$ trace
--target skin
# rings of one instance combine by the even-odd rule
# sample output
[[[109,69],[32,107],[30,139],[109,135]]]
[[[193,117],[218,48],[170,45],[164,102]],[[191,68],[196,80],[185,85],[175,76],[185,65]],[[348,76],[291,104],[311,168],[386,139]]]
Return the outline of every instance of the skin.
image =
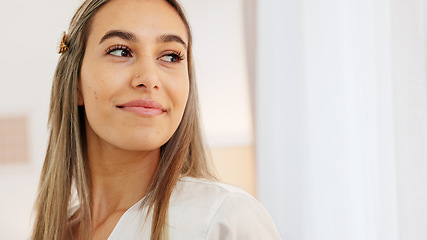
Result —
[[[85,52],[78,89],[79,93],[78,103],[85,106],[86,116],[86,131],[92,191],[92,228],[91,239],[107,239],[120,218],[126,210],[140,200],[146,193],[158,165],[160,157],[160,147],[167,142],[176,130],[182,118],[189,91],[189,79],[186,59],[188,38],[184,23],[172,7],[166,1],[133,0],[121,1],[113,0],[101,8],[94,17]],[[157,101],[166,111],[156,116],[136,114],[117,107],[128,102],[141,99]],[[133,34],[135,39],[131,40],[113,36],[101,41],[104,35],[113,29]],[[175,38],[159,40],[159,36],[174,35],[183,40],[182,44]],[[113,49],[117,44],[124,45],[129,49]],[[78,231],[78,222],[71,227]],[[183,59],[178,59],[177,54],[183,55]]]

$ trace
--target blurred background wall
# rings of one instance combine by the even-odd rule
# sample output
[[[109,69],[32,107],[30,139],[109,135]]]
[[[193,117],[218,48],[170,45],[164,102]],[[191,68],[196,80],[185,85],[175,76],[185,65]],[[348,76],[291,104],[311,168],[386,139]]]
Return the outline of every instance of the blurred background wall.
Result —
[[[257,1],[257,44],[256,105],[255,115],[258,197],[270,209],[280,229],[283,239],[324,239],[403,240],[427,238],[427,159],[426,44],[426,2],[421,0],[408,1],[394,0],[323,0],[295,0],[273,1]]]
[[[302,240],[416,240],[427,239],[427,152],[426,7],[426,2],[422,0],[217,0],[182,0],[193,29],[195,59],[206,137],[221,180],[240,186],[258,198],[272,214],[283,239]],[[61,33],[67,29],[68,22],[81,0],[0,1],[0,20],[2,55],[0,61],[0,239],[27,239],[30,232],[31,212],[47,141],[46,127],[51,81],[58,56],[56,50]]]

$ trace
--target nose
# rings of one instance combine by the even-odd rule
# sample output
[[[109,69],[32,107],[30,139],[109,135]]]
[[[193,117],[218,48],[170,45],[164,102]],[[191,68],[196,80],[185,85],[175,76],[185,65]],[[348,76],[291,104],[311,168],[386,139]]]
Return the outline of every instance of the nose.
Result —
[[[149,57],[147,56],[140,59],[140,60],[135,63],[135,69],[132,76],[132,80],[131,84],[133,88],[141,89],[145,89],[149,90],[154,89],[158,89],[160,86],[159,76],[158,72],[158,68],[156,65],[155,60],[153,60]]]

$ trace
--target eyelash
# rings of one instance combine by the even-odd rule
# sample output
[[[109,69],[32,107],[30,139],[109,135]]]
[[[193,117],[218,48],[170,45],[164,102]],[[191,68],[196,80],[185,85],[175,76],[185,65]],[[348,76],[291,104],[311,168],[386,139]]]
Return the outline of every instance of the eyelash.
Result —
[[[112,55],[111,53],[118,50],[122,50],[126,51],[129,56],[132,56],[132,52],[130,48],[124,45],[118,44],[113,46],[112,46],[107,49],[106,52],[107,55]],[[162,58],[166,56],[170,56],[174,58],[176,60],[170,63],[180,62],[184,60],[185,58],[184,54],[180,51],[172,51],[165,54],[158,58],[158,59]],[[113,56],[115,56],[114,54]],[[124,57],[123,55],[122,57]],[[166,62],[168,62],[167,60]]]
[[[127,46],[119,44],[112,46],[107,49],[106,52],[107,55],[111,54],[113,51],[120,50],[125,50],[131,57],[132,55],[132,51]]]
[[[180,62],[184,60],[185,58],[184,54],[180,51],[174,51],[167,53],[160,57],[161,58],[167,56],[171,56],[175,58],[177,60],[174,62]]]

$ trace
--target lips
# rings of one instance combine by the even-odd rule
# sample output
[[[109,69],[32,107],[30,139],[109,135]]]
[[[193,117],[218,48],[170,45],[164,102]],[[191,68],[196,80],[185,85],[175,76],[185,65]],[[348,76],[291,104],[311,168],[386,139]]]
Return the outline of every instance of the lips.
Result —
[[[130,102],[118,105],[117,106],[118,109],[125,111],[134,113],[138,115],[145,116],[156,116],[161,115],[166,112],[166,110],[162,105],[155,101],[151,100],[136,100]]]

